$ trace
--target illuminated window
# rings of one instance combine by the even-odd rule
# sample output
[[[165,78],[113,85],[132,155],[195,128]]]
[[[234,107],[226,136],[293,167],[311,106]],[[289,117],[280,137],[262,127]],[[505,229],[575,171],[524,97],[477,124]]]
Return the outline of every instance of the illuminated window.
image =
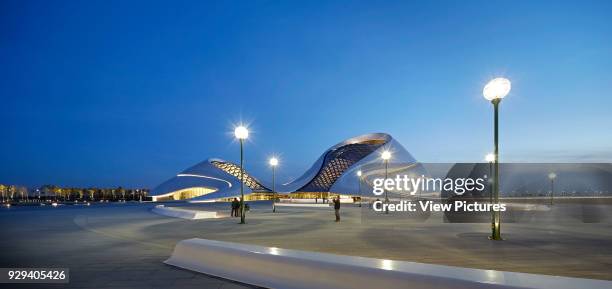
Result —
[[[158,196],[153,196],[153,201],[182,200],[189,199],[197,197],[211,193],[217,191],[217,188],[201,187],[193,187],[189,188],[183,189]]]

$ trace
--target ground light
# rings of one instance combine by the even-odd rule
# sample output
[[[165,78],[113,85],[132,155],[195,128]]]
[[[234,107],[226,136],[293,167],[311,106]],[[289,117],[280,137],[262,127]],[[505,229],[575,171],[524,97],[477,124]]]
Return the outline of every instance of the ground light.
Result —
[[[234,131],[235,137],[239,140],[240,144],[240,178],[241,184],[240,188],[241,196],[240,203],[241,219],[240,224],[245,224],[245,220],[244,187],[244,180],[243,157],[244,157],[243,150],[243,144],[244,140],[248,138],[249,132],[247,128],[241,125],[236,127]]]
[[[273,200],[272,204],[273,210],[273,214],[275,211],[276,196],[275,185],[275,168],[278,164],[279,163],[277,158],[276,157],[272,157],[269,161],[269,165],[271,166],[272,170],[272,184]]]
[[[505,78],[495,78],[485,85],[483,92],[484,98],[492,102],[494,109],[494,150],[493,154],[494,158],[493,162],[494,164],[493,192],[494,196],[494,203],[499,204],[499,161],[498,138],[498,123],[499,105],[501,101],[509,92],[511,88],[511,82]],[[496,240],[501,240],[500,223],[500,211],[494,211],[494,215],[492,223],[492,233],[489,239]]]
[[[550,181],[551,192],[550,195],[550,203],[551,207],[553,205],[554,191],[554,180],[555,180],[557,176],[556,173],[552,172],[550,173],[549,173],[548,177]]]
[[[381,159],[383,159],[385,166],[385,176],[384,181],[386,184],[387,177],[388,179],[388,162],[391,157],[391,152],[387,150],[384,150],[381,154]],[[385,203],[389,204],[388,192],[385,188]],[[384,213],[388,214],[389,213],[388,209],[388,205]]]

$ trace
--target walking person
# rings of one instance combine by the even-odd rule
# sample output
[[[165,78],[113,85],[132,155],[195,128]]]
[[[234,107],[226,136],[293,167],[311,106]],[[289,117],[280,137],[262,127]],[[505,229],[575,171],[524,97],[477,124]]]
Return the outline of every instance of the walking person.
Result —
[[[333,199],[335,214],[336,220],[334,221],[339,222],[340,220],[340,212],[339,214],[340,208],[340,197],[338,196],[334,199]]]
[[[231,216],[234,217],[238,217],[239,205],[240,207],[239,200],[238,202],[237,198],[233,198],[235,199],[231,202],[232,211]]]

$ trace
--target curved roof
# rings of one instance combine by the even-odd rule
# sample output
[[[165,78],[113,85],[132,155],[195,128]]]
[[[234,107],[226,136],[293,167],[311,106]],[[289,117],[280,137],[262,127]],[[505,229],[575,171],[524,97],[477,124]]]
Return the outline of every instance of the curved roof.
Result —
[[[216,188],[215,192],[208,194],[218,196],[217,198],[230,197],[240,195],[240,179],[231,174],[232,170],[222,170],[219,166],[223,164],[228,164],[230,163],[220,159],[208,159],[181,172],[172,178],[159,185],[151,191],[150,196],[162,196],[167,195],[179,190],[201,187]],[[245,173],[245,193],[251,193],[252,189],[247,185],[250,183],[258,183],[255,179],[248,177]]]
[[[305,191],[308,189],[313,189],[331,187],[332,184],[354,164],[392,140],[390,135],[383,133],[373,133],[359,136],[348,139],[337,144],[326,150],[304,174],[295,180],[280,186],[279,191],[284,192]],[[339,168],[334,168],[334,165],[339,165]],[[329,181],[333,181],[330,186]]]

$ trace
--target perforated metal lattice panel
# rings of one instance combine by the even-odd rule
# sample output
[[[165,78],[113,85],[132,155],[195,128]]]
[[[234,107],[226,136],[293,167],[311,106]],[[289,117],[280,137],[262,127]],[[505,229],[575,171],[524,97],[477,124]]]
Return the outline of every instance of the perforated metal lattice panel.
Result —
[[[232,163],[215,161],[210,162],[215,166],[240,180],[240,166],[236,165]],[[254,191],[264,191],[269,190],[260,183],[254,178],[244,171],[243,176],[244,180],[244,184]]]
[[[360,160],[373,152],[384,144],[384,142],[370,142],[366,143],[362,143],[345,145],[327,153],[320,172],[307,184],[296,191],[309,192],[324,192],[329,191],[332,186],[348,168]]]

